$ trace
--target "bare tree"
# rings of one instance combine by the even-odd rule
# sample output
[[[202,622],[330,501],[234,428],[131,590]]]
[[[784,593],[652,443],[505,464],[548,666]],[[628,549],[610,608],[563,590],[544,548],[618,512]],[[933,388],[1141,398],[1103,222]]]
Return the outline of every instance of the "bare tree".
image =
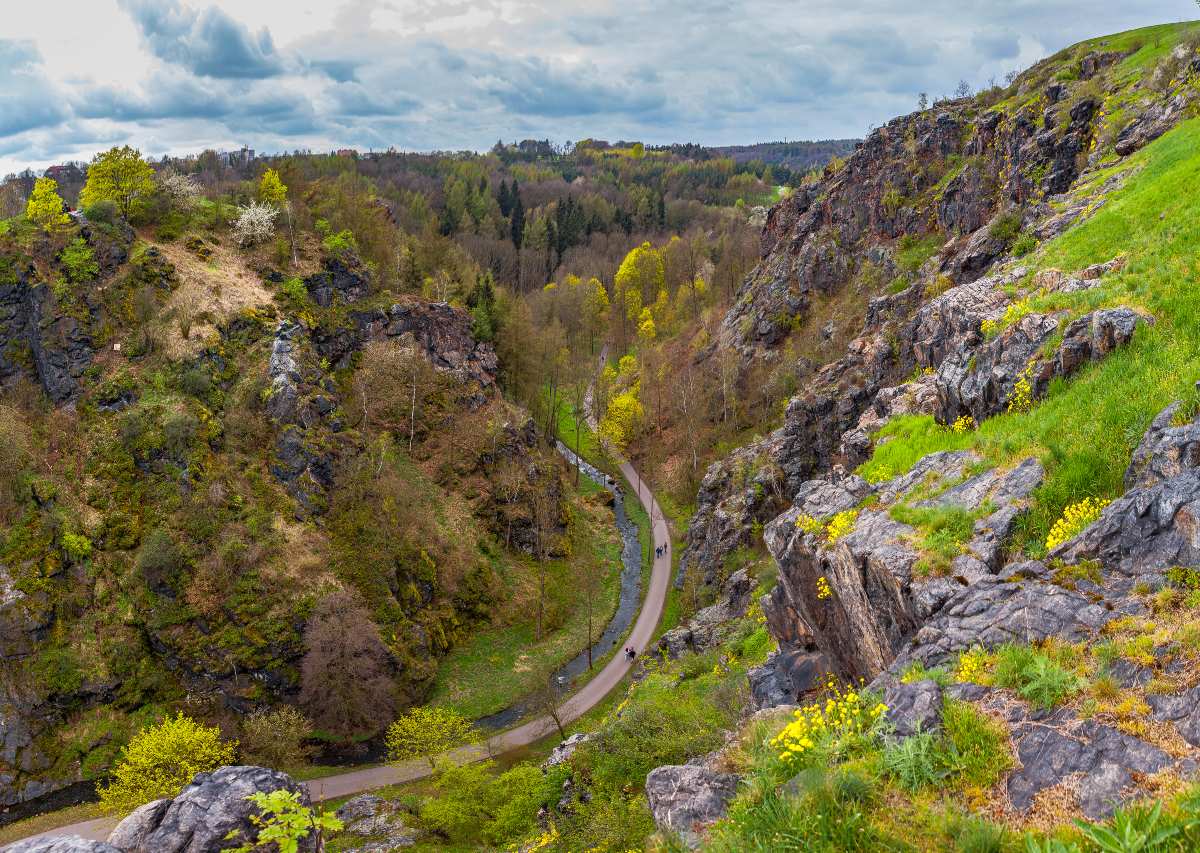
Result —
[[[539,714],[550,717],[554,722],[561,738],[566,739],[565,727],[560,704],[562,697],[562,692],[553,680],[548,680],[544,685],[530,695],[529,700],[529,707]]]
[[[391,656],[366,612],[351,593],[340,591],[328,595],[319,602],[305,629],[304,636],[306,652],[301,664],[301,683],[300,704],[318,729],[343,737],[375,734],[393,720],[396,708]]]

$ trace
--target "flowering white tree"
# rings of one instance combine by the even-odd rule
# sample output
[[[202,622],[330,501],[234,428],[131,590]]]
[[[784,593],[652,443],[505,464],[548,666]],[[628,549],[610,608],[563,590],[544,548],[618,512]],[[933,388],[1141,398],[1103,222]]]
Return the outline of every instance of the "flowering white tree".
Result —
[[[279,211],[273,205],[256,202],[252,202],[248,205],[238,207],[239,215],[233,226],[233,232],[241,246],[246,247],[270,239],[275,233],[274,221]]]
[[[201,194],[200,187],[191,176],[175,173],[171,173],[164,176],[160,181],[162,189],[171,202],[172,206],[185,211],[192,209],[198,201]]]

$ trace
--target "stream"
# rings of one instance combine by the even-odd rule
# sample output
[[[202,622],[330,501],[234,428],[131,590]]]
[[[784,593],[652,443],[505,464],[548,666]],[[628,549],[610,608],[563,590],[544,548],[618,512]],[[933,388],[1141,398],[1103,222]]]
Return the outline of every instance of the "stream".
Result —
[[[559,440],[556,448],[572,467],[579,466],[581,475],[613,493],[615,522],[622,539],[622,568],[619,600],[615,614],[591,648],[593,663],[598,668],[600,662],[627,632],[638,612],[640,601],[642,564],[642,549],[637,525],[627,516],[624,490],[608,475],[578,457]],[[527,700],[522,700],[501,711],[476,720],[475,724],[484,731],[498,731],[509,727],[536,710]],[[551,682],[564,695],[571,690],[576,679],[588,671],[588,649],[584,650],[552,673]]]

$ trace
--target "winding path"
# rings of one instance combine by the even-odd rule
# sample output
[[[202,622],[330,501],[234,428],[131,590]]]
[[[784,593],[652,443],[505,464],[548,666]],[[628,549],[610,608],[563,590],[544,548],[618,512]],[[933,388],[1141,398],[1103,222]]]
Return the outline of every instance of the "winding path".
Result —
[[[665,545],[663,553],[654,557],[650,580],[641,610],[626,642],[641,653],[649,647],[662,615],[672,571],[671,541],[666,521],[653,495],[629,462],[621,462],[620,470],[652,521],[652,536],[655,547]],[[394,784],[413,781],[431,775],[428,761],[416,760],[408,762],[369,767],[306,782],[312,801],[318,802],[363,792]],[[452,760],[461,763],[481,760],[533,744],[557,732],[555,721],[549,716],[538,718],[489,738],[486,742],[462,747],[446,755]],[[623,654],[616,654],[594,677],[560,706],[559,716],[564,725],[579,718],[598,704],[622,681],[633,665]],[[105,840],[116,823],[116,818],[103,817],[64,826],[30,837],[43,837],[77,835],[88,839]]]

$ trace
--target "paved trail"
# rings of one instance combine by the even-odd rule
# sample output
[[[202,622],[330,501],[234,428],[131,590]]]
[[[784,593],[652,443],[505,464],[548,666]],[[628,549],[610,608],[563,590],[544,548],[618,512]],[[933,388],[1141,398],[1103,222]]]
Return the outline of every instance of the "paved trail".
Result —
[[[663,554],[654,558],[650,581],[641,610],[626,642],[641,653],[649,647],[663,611],[671,575],[671,542],[666,521],[652,494],[629,463],[622,462],[620,468],[630,487],[651,519],[654,547],[665,545]],[[404,763],[369,767],[311,781],[306,783],[313,801],[320,801],[342,797],[394,784],[412,781],[431,775],[427,761],[412,761]],[[493,736],[487,743],[467,746],[450,753],[448,757],[459,762],[482,760],[490,755],[497,755],[535,743],[556,732],[557,728],[551,717],[542,717]],[[603,700],[625,677],[633,664],[622,654],[616,654],[602,670],[561,706],[559,716],[564,724],[576,720]],[[80,822],[45,832],[32,837],[78,835],[88,839],[105,840],[115,825],[115,819],[106,817]]]

